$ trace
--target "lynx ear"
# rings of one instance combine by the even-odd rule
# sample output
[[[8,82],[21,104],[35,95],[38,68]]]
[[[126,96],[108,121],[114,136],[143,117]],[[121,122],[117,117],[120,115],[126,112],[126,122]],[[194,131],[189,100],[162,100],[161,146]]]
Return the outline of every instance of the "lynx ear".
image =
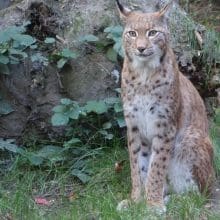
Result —
[[[131,12],[131,10],[123,6],[119,1],[120,0],[116,0],[118,10],[119,10],[120,15],[121,19],[126,19],[129,15]]]
[[[163,17],[167,12],[173,4],[173,1],[175,0],[172,0],[167,4],[158,12],[160,17]]]

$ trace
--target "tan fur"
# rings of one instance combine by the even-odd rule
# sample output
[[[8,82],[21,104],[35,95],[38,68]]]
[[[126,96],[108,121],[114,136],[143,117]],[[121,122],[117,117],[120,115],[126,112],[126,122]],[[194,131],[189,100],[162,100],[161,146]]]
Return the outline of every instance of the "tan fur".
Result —
[[[212,164],[213,150],[208,134],[208,122],[203,102],[195,88],[187,78],[180,72],[173,52],[169,45],[168,32],[165,22],[164,15],[168,7],[159,12],[147,14],[135,11],[133,12],[127,10],[124,14],[120,4],[120,12],[126,24],[123,35],[123,44],[125,52],[125,56],[122,74],[122,94],[124,113],[127,126],[128,146],[130,158],[132,185],[132,189],[131,198],[135,201],[139,201],[144,189],[148,205],[164,207],[164,202],[163,200],[166,178],[174,191],[180,193],[193,187],[197,187],[201,192],[210,188],[214,175]],[[149,32],[156,29],[156,33]]]

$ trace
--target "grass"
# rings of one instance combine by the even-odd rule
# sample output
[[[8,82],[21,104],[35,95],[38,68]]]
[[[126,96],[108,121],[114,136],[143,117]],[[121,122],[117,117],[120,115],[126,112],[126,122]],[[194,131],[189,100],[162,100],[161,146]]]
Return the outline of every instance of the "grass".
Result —
[[[0,181],[0,219],[33,220],[93,220],[120,220],[147,219],[151,220],[156,219],[196,219],[220,219],[220,215],[215,214],[204,208],[207,201],[205,197],[196,194],[176,195],[172,195],[167,207],[167,217],[158,215],[147,209],[145,203],[135,204],[131,204],[128,210],[121,212],[116,211],[117,203],[122,200],[128,198],[130,190],[130,176],[128,156],[127,150],[119,146],[114,147],[103,150],[103,154],[97,158],[93,159],[90,163],[91,168],[94,174],[92,179],[88,184],[84,185],[77,180],[70,176],[69,172],[61,169],[47,170],[33,169],[30,167],[22,167],[16,166],[5,176]],[[52,203],[48,206],[41,206],[36,204],[34,200],[37,197],[43,197]],[[121,161],[125,160],[122,171],[118,173],[115,172],[114,165],[116,161]]]

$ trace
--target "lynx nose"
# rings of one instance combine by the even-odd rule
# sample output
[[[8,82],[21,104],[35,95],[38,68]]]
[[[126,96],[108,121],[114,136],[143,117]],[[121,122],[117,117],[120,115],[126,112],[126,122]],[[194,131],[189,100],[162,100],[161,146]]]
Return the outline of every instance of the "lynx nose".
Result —
[[[143,47],[137,47],[137,49],[140,53],[144,53],[142,52],[147,48]]]

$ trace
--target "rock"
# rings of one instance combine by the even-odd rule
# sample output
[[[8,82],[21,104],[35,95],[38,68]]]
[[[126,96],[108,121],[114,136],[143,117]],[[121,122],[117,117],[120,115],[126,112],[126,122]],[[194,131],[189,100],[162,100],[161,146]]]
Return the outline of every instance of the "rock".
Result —
[[[42,41],[46,37],[58,37],[63,40],[62,43],[57,43],[58,48],[69,48],[72,50],[78,50],[80,54],[79,58],[68,63],[60,73],[50,64],[48,68],[38,69],[26,60],[24,64],[11,67],[11,74],[7,77],[0,75],[0,89],[3,94],[5,99],[9,100],[15,111],[8,115],[0,117],[0,137],[13,138],[23,136],[28,129],[35,129],[38,133],[52,135],[54,131],[50,124],[51,110],[53,106],[59,103],[60,98],[64,97],[68,97],[80,102],[84,102],[88,100],[101,99],[115,94],[113,90],[119,86],[117,69],[114,64],[107,59],[105,54],[94,52],[89,53],[83,46],[78,43],[79,38],[87,34],[103,35],[103,29],[108,26],[112,25],[119,24],[119,16],[115,5],[115,1],[98,0],[94,1],[84,0],[63,0],[59,1],[49,0],[30,0],[0,1],[0,31],[10,25],[17,25],[22,24],[24,20],[30,20],[32,23],[28,30],[28,34],[33,35]],[[189,27],[193,29],[198,27],[177,4],[174,4],[168,16],[171,32],[171,42],[178,59],[181,59],[181,63],[188,65],[192,60],[192,52],[188,40],[187,31]],[[142,9],[149,12],[159,10],[168,0],[135,0],[131,1],[121,0],[124,4],[129,2],[129,7]],[[186,55],[183,51],[189,51],[189,56]],[[39,17],[32,14],[38,12]],[[64,88],[61,88],[61,83]]]

